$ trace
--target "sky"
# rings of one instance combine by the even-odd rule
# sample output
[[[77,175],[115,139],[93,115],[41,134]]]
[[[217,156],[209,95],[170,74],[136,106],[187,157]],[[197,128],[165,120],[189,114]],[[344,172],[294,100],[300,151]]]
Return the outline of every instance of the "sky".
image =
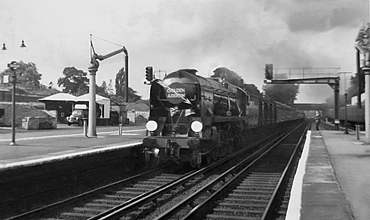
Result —
[[[213,70],[219,67],[225,67],[239,74],[246,83],[256,85],[261,91],[264,83],[264,65],[270,62],[276,69],[289,68],[333,68],[341,72],[341,94],[345,91],[351,75],[356,74],[354,42],[360,28],[369,21],[369,11],[368,0],[201,0],[109,0],[101,1],[79,0],[0,0],[0,43],[6,43],[7,51],[0,50],[0,71],[6,69],[9,62],[13,60],[35,63],[42,76],[41,83],[48,85],[51,81],[57,89],[57,79],[62,77],[64,68],[73,66],[88,73],[90,62],[90,42],[91,38],[97,54],[106,55],[123,47],[127,48],[129,61],[129,85],[144,99],[149,98],[149,86],[144,84],[146,66],[152,66],[157,77],[184,68],[196,68],[199,75],[207,77],[213,74]],[[125,54],[121,53],[100,62],[96,78],[97,84],[101,85],[103,81],[115,80],[115,76],[124,65]],[[333,90],[327,85],[301,85],[296,102],[325,102],[325,99],[333,95]],[[19,48],[22,40],[26,43],[26,48]]]

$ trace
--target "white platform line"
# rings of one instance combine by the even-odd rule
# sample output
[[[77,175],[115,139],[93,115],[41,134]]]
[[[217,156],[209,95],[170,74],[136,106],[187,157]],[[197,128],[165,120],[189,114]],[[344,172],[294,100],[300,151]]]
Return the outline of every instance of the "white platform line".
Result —
[[[16,167],[20,167],[24,166],[42,164],[40,163],[55,161],[63,160],[81,156],[83,156],[91,154],[100,152],[113,150],[122,148],[129,147],[141,144],[143,142],[135,142],[137,143],[132,143],[121,145],[116,145],[112,144],[111,146],[102,147],[98,149],[93,149],[84,151],[69,153],[61,155],[51,156],[49,155],[45,155],[45,158],[31,159],[26,161],[16,162],[4,163],[6,164],[0,164],[0,169],[6,169],[12,167],[12,168]]]
[[[306,165],[311,139],[311,131],[307,131],[305,145],[304,143],[304,148],[300,159],[294,179],[292,187],[291,194],[289,202],[287,211],[286,220],[296,220],[300,219],[301,203],[302,195],[303,179],[305,172]]]

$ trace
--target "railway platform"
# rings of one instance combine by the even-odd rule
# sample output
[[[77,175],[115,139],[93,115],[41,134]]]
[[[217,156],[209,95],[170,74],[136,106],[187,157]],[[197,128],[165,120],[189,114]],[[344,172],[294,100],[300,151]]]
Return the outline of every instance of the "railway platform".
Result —
[[[308,131],[306,143],[301,157],[292,188],[286,219],[291,220],[310,220],[314,219],[327,220],[365,220],[370,219],[370,144],[364,142],[364,133],[360,134],[359,141],[355,132],[351,132],[345,135],[343,131],[316,130]]]
[[[118,126],[97,127],[97,137],[91,138],[85,136],[82,127],[62,125],[58,124],[58,128],[50,130],[16,130],[16,146],[9,145],[12,137],[11,129],[7,128],[0,128],[0,171],[6,169],[43,163],[49,161],[61,160],[68,158],[85,155],[86,154],[92,154],[119,148],[122,148],[141,143],[145,132],[145,125],[135,125],[135,124],[123,126],[120,133]]]

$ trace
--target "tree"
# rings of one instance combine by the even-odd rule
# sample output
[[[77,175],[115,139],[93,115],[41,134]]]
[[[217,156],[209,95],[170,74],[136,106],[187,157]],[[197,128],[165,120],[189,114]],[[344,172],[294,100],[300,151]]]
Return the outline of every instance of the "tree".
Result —
[[[350,85],[348,89],[347,90],[348,97],[350,97],[350,98],[354,96],[358,95],[358,74],[354,75],[356,76],[351,76],[350,81]],[[362,82],[361,88],[361,92],[364,92],[365,86],[364,82]]]
[[[125,81],[126,81],[124,68],[121,68],[116,75],[115,82],[116,95],[124,97],[125,95]]]
[[[266,97],[278,102],[286,104],[293,104],[299,91],[299,85],[289,84],[268,84],[266,85],[265,85],[263,89],[264,89]]]
[[[78,70],[74,67],[66,67],[63,71],[63,77],[60,77],[57,82],[58,86],[62,87],[63,88],[62,92],[67,93],[69,93],[77,96],[85,94],[89,92],[89,88],[88,86],[89,80],[87,77],[87,73],[82,71],[83,70]]]
[[[251,94],[261,97],[262,95],[262,94],[254,84],[242,84],[244,85],[240,88],[242,88],[247,91]]]
[[[40,82],[42,74],[39,73],[35,64],[31,62],[27,63],[20,61],[19,63],[20,67],[17,71],[17,84],[22,87],[26,90],[38,90],[42,87],[41,86]],[[4,75],[11,74],[11,69],[7,69],[0,74],[0,75]]]
[[[112,79],[110,79],[110,81],[107,87],[107,91],[106,91],[108,94],[110,96],[114,94],[113,85]]]
[[[117,102],[123,102],[125,97],[126,91],[126,79],[125,75],[126,73],[124,69],[122,67],[116,75],[115,84],[116,91],[116,95],[115,100],[116,98]],[[134,102],[138,100],[141,100],[141,96],[137,95],[137,91],[136,91],[129,87],[128,90],[128,101],[130,102]]]
[[[101,86],[96,85],[96,94],[106,97],[109,97],[109,94],[107,92],[107,86],[105,81],[103,81]]]
[[[335,95],[331,96],[326,99],[325,98],[326,106],[329,110],[330,109],[335,107],[335,101],[334,96]],[[338,107],[340,108],[345,106],[345,98],[343,94],[339,94],[338,97]],[[350,100],[347,100],[347,102],[350,102]]]

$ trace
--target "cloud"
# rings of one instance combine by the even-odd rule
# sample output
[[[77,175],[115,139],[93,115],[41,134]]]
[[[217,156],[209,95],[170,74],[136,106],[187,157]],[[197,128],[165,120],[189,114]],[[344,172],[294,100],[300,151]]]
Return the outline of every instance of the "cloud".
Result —
[[[368,19],[367,11],[362,9],[369,6],[367,0],[354,1],[338,0],[329,0],[325,1],[313,0],[299,0],[281,1],[267,0],[265,3],[265,10],[269,10],[281,14],[291,32],[307,31],[318,32],[325,32],[337,27],[356,28]]]
[[[319,0],[258,0],[252,1],[226,0],[148,0],[136,1],[126,0],[118,1],[108,0],[103,2],[81,1],[59,1],[53,0],[45,1],[5,0],[0,2],[0,10],[4,19],[0,19],[0,29],[3,34],[2,39],[9,46],[7,54],[15,52],[14,45],[19,48],[20,41],[24,38],[29,53],[25,61],[35,63],[43,76],[42,83],[48,83],[62,76],[63,69],[68,66],[73,66],[86,72],[89,65],[89,35],[93,33],[93,41],[97,53],[104,55],[116,50],[121,47],[97,38],[102,38],[126,47],[129,53],[129,85],[147,99],[149,87],[143,85],[145,66],[153,66],[155,71],[174,71],[181,68],[197,68],[200,75],[210,76],[217,67],[226,67],[239,74],[246,83],[252,83],[260,88],[264,78],[264,64],[273,63],[275,67],[344,66],[351,68],[354,64],[351,59],[354,41],[362,21],[367,20],[367,2],[363,0],[356,1],[334,0],[323,1]],[[124,64],[121,54],[101,62],[97,76],[98,84],[115,78],[116,73]],[[1,57],[0,66],[6,67],[1,62],[14,59],[4,53]]]

